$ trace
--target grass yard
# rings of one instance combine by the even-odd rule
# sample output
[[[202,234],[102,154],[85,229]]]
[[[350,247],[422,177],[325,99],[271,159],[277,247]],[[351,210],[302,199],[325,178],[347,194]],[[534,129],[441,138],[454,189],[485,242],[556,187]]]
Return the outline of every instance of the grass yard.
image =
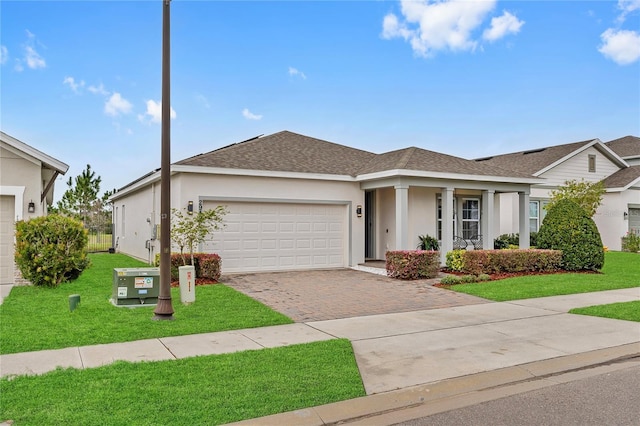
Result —
[[[634,301],[630,302],[625,302],[602,305],[580,308],[571,309],[570,313],[575,314],[595,316],[616,319],[631,321],[640,322],[640,301]]]
[[[10,380],[0,379],[0,420],[12,419],[18,425],[162,425],[214,425],[252,418],[359,397],[365,394],[349,341],[345,340],[332,340],[301,345],[228,354],[159,362],[133,363],[120,362],[107,366],[85,370],[68,369],[55,371],[39,376],[23,376]]]
[[[15,287],[0,307],[0,353],[4,354],[135,340],[293,323],[289,318],[234,290],[223,285],[198,286],[196,290],[196,303],[187,306],[180,303],[179,288],[171,289],[175,321],[152,321],[154,306],[133,308],[115,307],[108,301],[112,293],[113,267],[144,267],[148,265],[124,255],[102,253],[89,255],[92,265],[76,280],[53,289],[30,286]],[[72,294],[80,294],[81,302],[75,311],[69,312],[68,296]]]
[[[533,275],[481,283],[451,285],[451,290],[465,293],[496,301],[505,301],[538,297],[581,293],[635,287],[640,286],[640,255],[636,253],[620,252],[606,252],[605,257],[605,265],[600,273],[566,273],[546,275]]]

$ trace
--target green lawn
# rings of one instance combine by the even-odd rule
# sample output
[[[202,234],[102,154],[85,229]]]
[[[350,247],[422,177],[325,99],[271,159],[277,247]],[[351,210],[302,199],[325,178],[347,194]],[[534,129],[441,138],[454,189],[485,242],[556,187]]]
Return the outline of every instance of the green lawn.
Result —
[[[595,316],[616,319],[631,321],[640,322],[640,301],[633,301],[631,302],[625,302],[579,308],[572,309],[569,313],[576,314]]]
[[[544,275],[533,275],[481,283],[453,285],[452,290],[469,294],[496,301],[504,301],[549,296],[590,292],[635,287],[640,286],[640,255],[636,253],[620,252],[606,252],[605,257],[605,264],[601,272],[597,274],[589,273],[579,273]]]
[[[58,370],[39,376],[23,376],[10,380],[0,379],[0,420],[12,420],[19,425],[205,425],[220,424],[344,400],[365,395],[350,344],[347,340],[333,340],[302,345],[159,362],[133,363],[120,362],[107,366],[85,370]]]
[[[175,321],[152,321],[154,306],[133,308],[115,307],[108,301],[112,293],[113,267],[139,267],[148,265],[121,254],[90,254],[92,265],[76,280],[54,289],[29,286],[14,287],[10,295],[0,307],[0,353],[3,354],[144,339],[292,323],[289,318],[224,285],[198,286],[196,290],[196,302],[191,305],[180,304],[179,289],[171,289]],[[68,296],[72,294],[81,294],[81,303],[75,311],[69,312]]]

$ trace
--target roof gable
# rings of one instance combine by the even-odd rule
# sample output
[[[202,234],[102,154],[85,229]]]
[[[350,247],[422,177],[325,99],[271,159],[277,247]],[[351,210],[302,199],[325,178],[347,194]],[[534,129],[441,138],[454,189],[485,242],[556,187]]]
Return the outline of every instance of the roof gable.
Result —
[[[0,138],[1,142],[14,152],[23,156],[33,158],[41,162],[46,167],[62,174],[66,173],[69,167],[68,165],[42,152],[19,140],[5,133],[0,131]]]

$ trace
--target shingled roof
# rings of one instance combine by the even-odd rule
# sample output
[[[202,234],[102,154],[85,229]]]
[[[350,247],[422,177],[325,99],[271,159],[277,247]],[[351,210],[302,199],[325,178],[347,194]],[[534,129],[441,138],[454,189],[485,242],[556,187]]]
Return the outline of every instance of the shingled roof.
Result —
[[[605,188],[625,188],[640,179],[640,165],[636,165],[625,168],[619,170],[613,174],[609,176],[603,181]]]
[[[195,166],[254,170],[346,175],[355,176],[359,168],[376,156],[376,154],[287,131],[282,131],[271,135],[251,139],[247,141],[234,144],[203,154],[182,160],[174,164]]]
[[[504,168],[514,170],[522,173],[526,173],[531,176],[568,155],[593,142],[593,139],[584,141],[529,150],[483,158],[476,159],[475,161],[498,169]]]
[[[414,147],[407,148],[378,155],[359,170],[358,174],[361,175],[391,170],[408,170],[458,174],[469,175],[522,177],[531,178],[531,174],[523,173],[506,168],[500,169],[480,163],[475,161]]]
[[[508,168],[497,168],[474,161],[413,147],[381,154],[377,154],[302,135],[288,131],[283,131],[267,136],[259,137],[227,146],[213,151],[188,158],[174,164],[180,165],[252,170],[310,173],[344,175],[354,176],[391,170],[407,170],[474,175],[531,178],[531,174],[512,170]]]
[[[640,138],[633,136],[627,136],[604,143],[619,156],[623,158],[636,157],[640,157]]]

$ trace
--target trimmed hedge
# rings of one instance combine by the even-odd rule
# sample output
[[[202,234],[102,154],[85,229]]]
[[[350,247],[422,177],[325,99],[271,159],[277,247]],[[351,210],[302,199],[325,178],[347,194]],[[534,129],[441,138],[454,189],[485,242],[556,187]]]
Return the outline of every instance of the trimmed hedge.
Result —
[[[545,218],[538,234],[538,248],[559,250],[563,252],[561,268],[567,270],[600,270],[604,264],[604,250],[600,234],[594,221],[583,208],[574,202],[567,199],[560,199],[550,208]]]
[[[194,253],[195,272],[197,278],[204,278],[219,281],[221,274],[221,259],[219,255],[214,253]],[[179,280],[179,267],[184,265],[183,256],[177,253],[171,253],[171,278],[173,282]],[[160,266],[160,254],[156,252],[155,261],[155,266]],[[190,257],[186,257],[187,265],[189,265]]]
[[[428,278],[432,278],[436,277],[439,271],[439,252],[431,250],[410,250],[406,251],[388,251],[386,254],[386,270],[389,277],[408,280]]]
[[[447,253],[447,265],[449,269],[473,275],[501,273],[526,272],[551,272],[560,270],[562,263],[562,252],[557,250],[536,250],[532,249],[524,250],[516,249],[518,250],[470,250],[472,251],[458,250]]]

